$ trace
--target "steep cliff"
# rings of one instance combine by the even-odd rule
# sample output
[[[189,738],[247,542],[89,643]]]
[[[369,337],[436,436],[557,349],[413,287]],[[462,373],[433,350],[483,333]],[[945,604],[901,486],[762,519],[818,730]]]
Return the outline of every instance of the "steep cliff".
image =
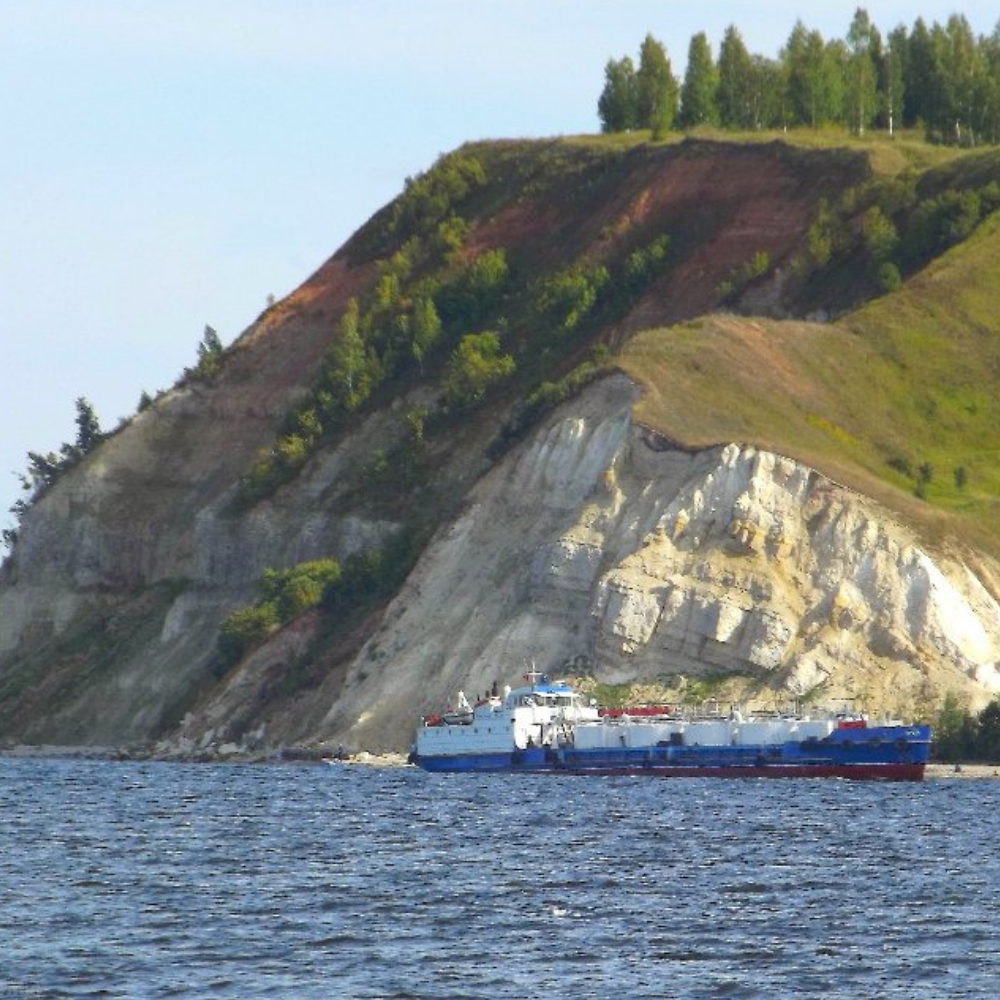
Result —
[[[1000,690],[1000,608],[970,569],[958,560],[934,561],[887,511],[792,460],[734,444],[691,453],[672,448],[631,420],[636,387],[619,376],[594,387],[554,416],[533,438],[477,484],[461,517],[435,540],[349,671],[342,692],[320,728],[322,735],[357,745],[402,745],[417,710],[448,704],[458,689],[486,691],[493,681],[511,681],[531,662],[543,670],[615,683],[646,681],[684,692],[679,678],[736,676],[727,693],[780,704],[790,695],[904,713],[926,711],[950,690],[980,705]]]
[[[458,162],[475,183],[451,173],[447,212],[433,183],[412,186],[288,299],[271,309],[228,351],[216,377],[184,379],[39,495],[21,522],[19,542],[0,572],[0,739],[39,743],[158,744],[162,753],[317,743],[372,748],[405,747],[416,716],[454,695],[516,678],[528,663],[605,683],[643,682],[683,694],[696,679],[734,697],[854,699],[875,711],[930,712],[947,691],[978,707],[999,691],[1000,612],[989,591],[1000,570],[983,550],[971,565],[938,537],[932,553],[897,505],[876,503],[814,471],[799,443],[783,452],[781,436],[737,430],[682,448],[681,422],[636,417],[635,405],[668,384],[617,373],[606,352],[640,332],[726,306],[793,314],[815,304],[823,289],[795,271],[821,199],[865,181],[864,156],[763,146],[608,147],[571,143],[474,146]],[[232,662],[219,657],[215,642],[227,614],[256,600],[262,574],[317,559],[378,556],[391,545],[406,551],[401,574],[349,603],[327,602],[298,615]],[[346,405],[306,442],[298,427],[315,418],[331,383],[318,378],[344,334],[350,299],[360,300],[371,395]],[[457,404],[443,390],[456,345],[472,329],[492,329],[515,363],[516,374]],[[444,321],[438,353],[408,353],[417,302],[437,301]],[[757,384],[794,400],[804,384],[791,347]],[[696,396],[684,417],[709,425],[738,402],[714,385],[712,398]],[[703,359],[688,354],[671,377],[699,381]],[[476,266],[505,251],[501,278],[488,285]],[[809,426],[833,426],[819,403],[802,418]],[[281,464],[283,440],[301,448],[295,464]],[[723,357],[705,338],[704,371]],[[763,272],[744,272],[753,254],[768,258]],[[820,449],[827,470],[842,467]]]

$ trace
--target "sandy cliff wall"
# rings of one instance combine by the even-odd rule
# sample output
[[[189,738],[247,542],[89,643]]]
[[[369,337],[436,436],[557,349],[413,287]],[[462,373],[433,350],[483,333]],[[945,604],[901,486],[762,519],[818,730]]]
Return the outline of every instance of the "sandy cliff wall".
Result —
[[[968,567],[956,561],[935,562],[908,530],[870,502],[790,460],[733,444],[692,454],[675,450],[631,422],[634,386],[619,376],[586,390],[476,485],[463,515],[436,539],[350,670],[342,692],[323,723],[321,736],[358,745],[404,746],[417,715],[450,701],[459,688],[472,692],[518,677],[530,661],[548,672],[590,673],[607,683],[731,672],[744,676],[750,689],[764,685],[799,696],[821,691],[823,698],[854,698],[872,710],[914,711],[952,689],[979,706],[1000,689],[1000,609]]]

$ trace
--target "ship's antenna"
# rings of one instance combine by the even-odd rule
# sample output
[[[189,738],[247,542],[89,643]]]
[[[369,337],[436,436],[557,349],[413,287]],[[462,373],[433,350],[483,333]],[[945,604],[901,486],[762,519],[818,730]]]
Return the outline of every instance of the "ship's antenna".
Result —
[[[536,668],[534,661],[532,660],[524,676],[524,680],[528,682],[532,687],[536,687],[539,679],[543,676]]]

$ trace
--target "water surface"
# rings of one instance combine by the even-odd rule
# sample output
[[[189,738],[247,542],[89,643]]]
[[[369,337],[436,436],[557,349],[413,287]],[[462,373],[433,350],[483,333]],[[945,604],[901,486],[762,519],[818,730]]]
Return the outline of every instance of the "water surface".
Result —
[[[429,775],[416,770],[332,766],[230,766],[5,759],[0,767],[0,995],[7,998],[324,998],[734,998],[994,998],[1000,981],[1000,861],[997,854],[1000,782],[947,780],[893,786],[835,781],[611,778],[546,775]]]

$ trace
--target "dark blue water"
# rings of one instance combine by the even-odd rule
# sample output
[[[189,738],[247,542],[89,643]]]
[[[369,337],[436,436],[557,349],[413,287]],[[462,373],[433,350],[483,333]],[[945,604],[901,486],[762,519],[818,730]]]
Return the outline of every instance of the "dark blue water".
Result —
[[[1000,781],[935,781],[920,785],[879,785],[830,781],[732,781],[513,776],[428,775],[416,770],[299,766],[227,766],[0,760],[0,998],[26,998],[487,998],[923,998],[996,997],[1000,980]]]

